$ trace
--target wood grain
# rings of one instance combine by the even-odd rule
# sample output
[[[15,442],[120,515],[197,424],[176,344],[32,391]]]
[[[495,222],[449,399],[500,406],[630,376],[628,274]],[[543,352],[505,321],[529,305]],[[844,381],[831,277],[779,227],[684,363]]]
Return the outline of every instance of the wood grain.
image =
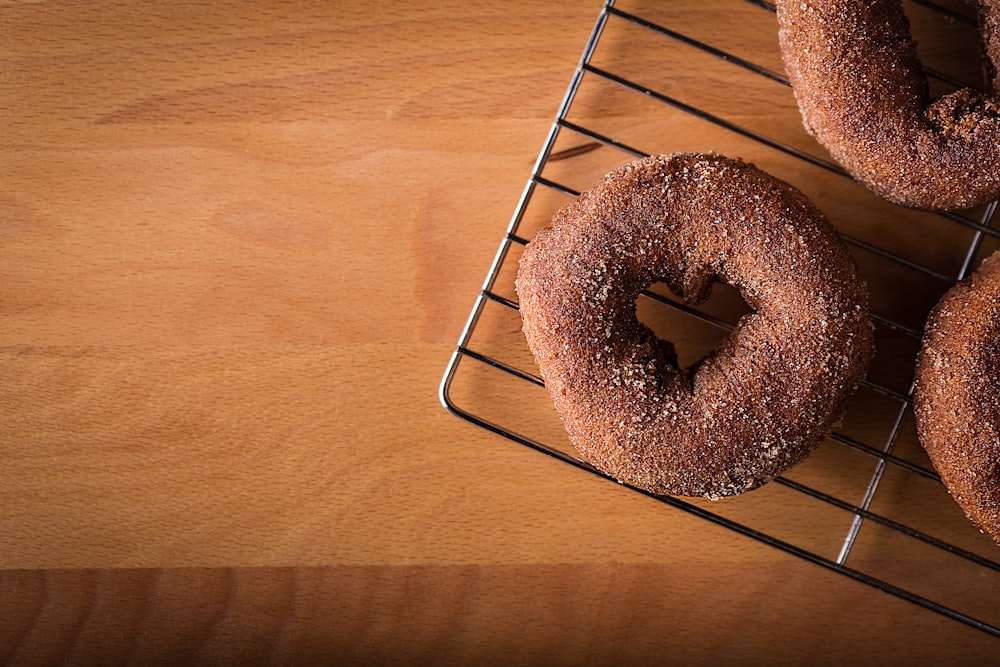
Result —
[[[661,664],[666,656],[683,664],[788,665],[868,665],[873,655],[886,656],[890,664],[990,664],[993,643],[968,627],[948,634],[949,642],[913,639],[940,631],[934,614],[913,613],[906,602],[883,599],[872,608],[865,604],[866,589],[844,594],[840,576],[803,569],[794,564],[720,564],[708,570],[695,564],[624,565],[595,563],[518,566],[364,566],[216,569],[8,572],[0,580],[5,597],[17,594],[17,609],[0,608],[16,622],[0,630],[5,662],[46,664],[388,664]],[[790,596],[809,600],[809,614],[782,601]],[[905,633],[898,626],[900,617],[908,619]]]
[[[15,664],[315,664],[623,664],[762,664],[936,664],[979,664],[996,656],[996,642],[977,632],[491,435],[449,415],[438,405],[436,386],[600,7],[594,2],[275,2],[0,2],[0,361],[0,661]],[[595,98],[579,108],[640,137],[654,129],[639,109],[627,113]],[[516,325],[500,318],[485,328],[484,346],[524,360]],[[764,33],[742,43],[740,21],[713,22],[719,38],[756,53],[773,47]],[[567,147],[575,178],[591,178],[600,151]],[[551,406],[540,400],[524,411],[530,427],[553,432]],[[945,267],[952,261],[947,240],[929,249],[902,239]],[[675,2],[674,16],[691,18],[714,9]],[[805,179],[827,201],[857,197]],[[473,382],[467,399],[503,407]],[[799,525],[775,512],[775,528]],[[697,127],[680,135],[697,145]]]

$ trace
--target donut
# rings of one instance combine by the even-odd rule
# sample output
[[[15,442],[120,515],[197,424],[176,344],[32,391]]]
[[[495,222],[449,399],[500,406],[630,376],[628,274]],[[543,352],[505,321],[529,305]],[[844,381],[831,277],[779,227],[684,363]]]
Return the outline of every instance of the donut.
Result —
[[[929,315],[915,369],[914,411],[918,438],[948,491],[972,522],[1000,543],[1000,252],[986,259],[977,271],[948,291],[935,306]]]
[[[882,198],[903,206],[939,211],[967,209],[1000,197],[1000,0],[981,0],[980,23],[987,63],[988,93],[965,87],[933,100],[900,0],[778,0],[779,42],[784,65],[806,128],[852,176]]]
[[[645,158],[620,167],[556,213],[551,224],[529,242],[520,260],[516,282],[523,332],[571,443],[587,463],[619,481],[655,494],[721,498],[757,488],[806,457],[828,434],[845,409],[845,402],[863,379],[874,348],[866,288],[847,249],[824,215],[800,192],[748,163],[716,155],[686,153]],[[752,310],[699,364],[679,369],[674,347],[637,319],[636,300],[642,290],[659,281],[688,303],[704,301],[716,280],[736,287]]]

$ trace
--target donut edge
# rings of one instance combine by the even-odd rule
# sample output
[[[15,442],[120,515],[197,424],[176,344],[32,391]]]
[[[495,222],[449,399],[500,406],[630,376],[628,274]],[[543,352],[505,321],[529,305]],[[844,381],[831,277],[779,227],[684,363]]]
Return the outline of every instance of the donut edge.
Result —
[[[981,372],[976,377],[977,365],[982,363],[982,352],[990,349],[988,337],[982,332],[1000,328],[1000,250],[982,262],[977,270],[948,290],[930,311],[915,366],[913,407],[918,439],[949,494],[977,528],[1000,545],[1000,407],[990,413],[990,404],[1000,403],[1000,369],[994,369],[992,377]],[[993,401],[983,401],[984,397],[975,395],[975,386],[992,386]],[[1000,359],[1000,344],[994,342],[992,353]],[[978,385],[970,382],[970,378],[978,380]]]

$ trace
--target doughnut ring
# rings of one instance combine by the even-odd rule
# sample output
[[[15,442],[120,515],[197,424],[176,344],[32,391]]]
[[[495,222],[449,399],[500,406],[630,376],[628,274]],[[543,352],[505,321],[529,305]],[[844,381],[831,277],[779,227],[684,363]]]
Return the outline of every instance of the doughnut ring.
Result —
[[[1000,543],[1000,343],[1000,252],[987,258],[977,271],[947,292],[932,310],[925,328],[923,344],[917,360],[914,406],[918,438],[946,487],[970,520]]]
[[[931,101],[928,82],[915,50],[908,21],[899,0],[778,0],[779,42],[785,67],[806,128],[850,174],[879,196],[903,206],[934,210],[965,210],[1000,197],[1000,0],[980,0],[980,25],[986,57],[990,92],[963,88]]]
[[[847,249],[826,218],[801,192],[747,163],[715,155],[677,154],[636,160],[612,172],[556,214],[550,227],[539,232],[523,252],[516,281],[523,331],[571,443],[586,461],[617,480],[653,493],[720,498],[756,488],[805,458],[830,432],[866,372],[874,347],[866,288]],[[660,280],[689,304],[706,299],[716,279],[736,287],[752,310],[707,357],[690,368],[678,368],[674,347],[637,320],[636,300],[642,290]]]

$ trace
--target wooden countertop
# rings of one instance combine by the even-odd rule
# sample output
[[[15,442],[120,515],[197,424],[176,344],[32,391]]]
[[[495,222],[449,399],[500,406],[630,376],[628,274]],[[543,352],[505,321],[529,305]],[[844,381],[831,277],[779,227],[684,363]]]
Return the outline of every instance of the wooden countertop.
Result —
[[[0,170],[0,662],[19,664],[85,663],[588,664],[980,664],[997,656],[997,639],[535,453],[449,415],[438,402],[437,385],[597,15],[598,2],[363,3],[351,2],[188,3],[0,2]]]

